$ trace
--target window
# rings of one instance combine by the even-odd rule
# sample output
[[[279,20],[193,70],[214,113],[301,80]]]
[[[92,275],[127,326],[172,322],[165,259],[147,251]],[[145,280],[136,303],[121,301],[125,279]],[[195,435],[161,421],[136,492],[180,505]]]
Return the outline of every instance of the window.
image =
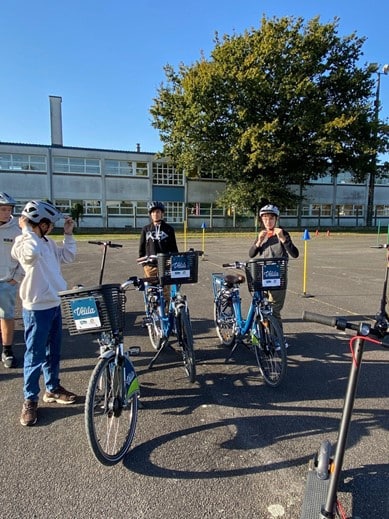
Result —
[[[84,203],[84,215],[101,215],[101,201],[97,200],[85,200]]]
[[[80,203],[83,207],[83,212],[84,216],[87,215],[101,215],[101,201],[97,200],[89,200],[67,199],[57,199],[53,202],[59,210],[65,214],[70,214],[71,208]]]
[[[166,185],[184,185],[184,180],[183,173],[178,172],[171,164],[163,162],[153,162],[153,184]]]
[[[168,202],[165,204],[165,217],[168,222],[175,223],[182,223],[184,220],[184,204],[180,202]]]
[[[389,217],[389,205],[377,205],[376,208],[376,216],[379,217]]]
[[[125,201],[107,201],[107,214],[110,215],[134,215],[134,204],[133,202]]]
[[[363,184],[366,182],[357,182],[353,179],[353,175],[351,173],[347,172],[342,172],[344,173],[339,173],[337,176],[337,184]]]
[[[312,178],[309,182],[311,184],[333,184],[333,177],[329,174],[326,175],[318,178],[313,180]]]
[[[107,201],[106,203],[108,215],[118,215],[135,216],[133,215],[142,216],[148,216],[147,202],[141,201]]]
[[[281,212],[281,216],[290,216],[294,217],[297,216],[297,208],[286,208]]]
[[[302,208],[302,216],[327,217],[331,217],[332,213],[332,205],[330,204],[312,204],[310,205],[303,205]],[[297,216],[297,212],[296,210],[296,214]]]
[[[225,216],[225,208],[223,207],[217,206],[211,203],[204,203],[197,202],[188,204],[187,210],[188,212],[188,216],[198,216],[202,217],[219,216]]]
[[[54,202],[55,205],[62,213],[69,214],[72,207],[76,204],[83,204],[83,200],[78,200],[60,199],[56,199]]]
[[[136,201],[138,202],[134,202],[134,206],[136,206],[136,214],[139,216],[148,216],[149,213],[148,212],[147,202],[145,201]]]
[[[135,166],[136,176],[148,176],[148,163],[146,162],[135,162],[134,164]]]
[[[46,156],[42,155],[8,154],[0,154],[0,170],[19,171],[35,171],[47,172],[47,165]]]
[[[106,159],[105,162],[105,174],[110,175],[132,176],[133,172],[132,163],[127,161],[114,160],[110,160]]]
[[[85,174],[89,174],[100,175],[101,171],[100,160],[98,159],[72,158],[68,157],[54,157],[53,164],[55,174],[56,173],[68,173]]]
[[[364,211],[363,205],[358,205],[346,204],[344,205],[337,205],[336,208],[336,214],[339,216],[359,216],[359,217],[363,216]]]

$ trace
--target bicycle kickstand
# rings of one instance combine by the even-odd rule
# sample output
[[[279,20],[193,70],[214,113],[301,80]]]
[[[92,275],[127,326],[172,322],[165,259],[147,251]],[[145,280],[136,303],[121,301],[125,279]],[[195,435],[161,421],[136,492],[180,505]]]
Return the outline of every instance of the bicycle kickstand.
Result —
[[[229,361],[234,353],[234,352],[237,348],[242,342],[242,340],[241,339],[237,339],[235,342],[234,346],[231,349],[226,357],[225,362],[226,364]]]
[[[148,365],[148,369],[151,369],[158,358],[159,356],[166,347],[169,347],[174,350],[170,345],[168,339],[164,338],[166,339],[162,339],[158,348],[154,356]]]

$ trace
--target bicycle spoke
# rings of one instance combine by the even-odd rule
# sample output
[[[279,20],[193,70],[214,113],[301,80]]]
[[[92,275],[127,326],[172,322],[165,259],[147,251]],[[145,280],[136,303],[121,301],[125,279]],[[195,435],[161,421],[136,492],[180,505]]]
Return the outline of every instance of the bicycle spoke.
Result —
[[[252,338],[252,346],[255,352],[258,366],[265,381],[269,386],[276,387],[282,382],[286,374],[287,362],[287,358],[282,330],[274,316],[270,315],[262,321],[258,318],[253,326],[254,334]]]
[[[235,330],[235,315],[231,299],[227,297],[221,292],[214,303],[214,320],[218,336],[222,344],[227,347],[232,347],[234,344],[236,339]]]
[[[150,341],[153,348],[157,350],[160,348],[162,336],[162,330],[161,321],[159,313],[155,294],[151,294],[151,296],[148,296],[147,303],[146,315],[147,321],[147,327]]]
[[[182,348],[182,352],[184,365],[185,370],[189,379],[192,384],[195,380],[196,374],[195,357],[193,343],[193,337],[190,320],[184,306],[179,311],[178,315],[176,319],[177,331],[177,336],[179,343]]]
[[[128,385],[124,379],[124,366],[117,366],[113,357],[100,359],[92,374],[86,396],[85,413],[85,425],[89,444],[95,456],[102,464],[109,465],[116,463],[122,459],[128,450],[134,437],[137,419],[138,399],[138,391],[128,391]],[[136,376],[133,382],[137,385]]]

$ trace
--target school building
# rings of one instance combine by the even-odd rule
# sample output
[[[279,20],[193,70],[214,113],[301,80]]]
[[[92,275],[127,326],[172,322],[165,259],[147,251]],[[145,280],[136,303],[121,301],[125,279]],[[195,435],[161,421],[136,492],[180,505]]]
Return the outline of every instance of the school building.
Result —
[[[63,145],[62,128],[61,97],[50,95],[51,144],[43,145],[20,143],[0,142],[0,190],[8,193],[18,201],[16,212],[20,212],[25,202],[31,199],[49,199],[64,212],[68,213],[75,204],[83,204],[82,228],[106,228],[139,229],[148,222],[147,203],[150,199],[164,201],[166,208],[166,221],[180,228],[186,222],[188,228],[224,228],[228,227],[251,228],[256,225],[252,214],[235,214],[234,208],[220,207],[216,200],[226,187],[223,180],[208,178],[192,179],[179,172],[166,160],[157,157],[155,153],[143,152],[137,143],[135,151],[69,147]],[[342,173],[335,179],[328,176],[310,184],[305,190],[300,223],[297,217],[297,209],[287,209],[281,213],[281,223],[291,228],[300,226],[304,228],[329,227],[352,227],[365,225],[368,189],[367,183],[359,184],[353,183],[349,173]],[[376,181],[374,204],[374,225],[389,225],[389,178]]]

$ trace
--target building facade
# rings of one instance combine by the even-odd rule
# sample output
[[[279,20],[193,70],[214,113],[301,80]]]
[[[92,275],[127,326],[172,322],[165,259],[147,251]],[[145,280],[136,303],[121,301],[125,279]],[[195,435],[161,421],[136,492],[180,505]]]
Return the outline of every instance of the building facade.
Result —
[[[62,134],[61,97],[50,96],[51,145],[43,145],[0,142],[0,190],[11,194],[19,202],[15,212],[20,211],[25,202],[31,199],[49,199],[66,214],[77,204],[82,204],[83,211],[81,226],[88,228],[106,228],[139,229],[148,222],[147,204],[148,200],[160,200],[166,204],[166,220],[179,227],[186,223],[189,228],[255,227],[253,215],[236,215],[233,209],[220,207],[217,203],[218,196],[225,190],[225,182],[217,179],[188,179],[165,160],[157,157],[154,153],[142,152],[138,144],[136,151],[131,151],[68,147],[63,145]],[[300,219],[297,215],[297,209],[285,209],[282,214],[282,223],[290,227],[318,227],[365,226],[367,201],[367,184],[353,184],[350,174],[342,174],[335,178],[323,178],[305,188]],[[375,190],[374,224],[389,225],[389,180],[377,182]]]

